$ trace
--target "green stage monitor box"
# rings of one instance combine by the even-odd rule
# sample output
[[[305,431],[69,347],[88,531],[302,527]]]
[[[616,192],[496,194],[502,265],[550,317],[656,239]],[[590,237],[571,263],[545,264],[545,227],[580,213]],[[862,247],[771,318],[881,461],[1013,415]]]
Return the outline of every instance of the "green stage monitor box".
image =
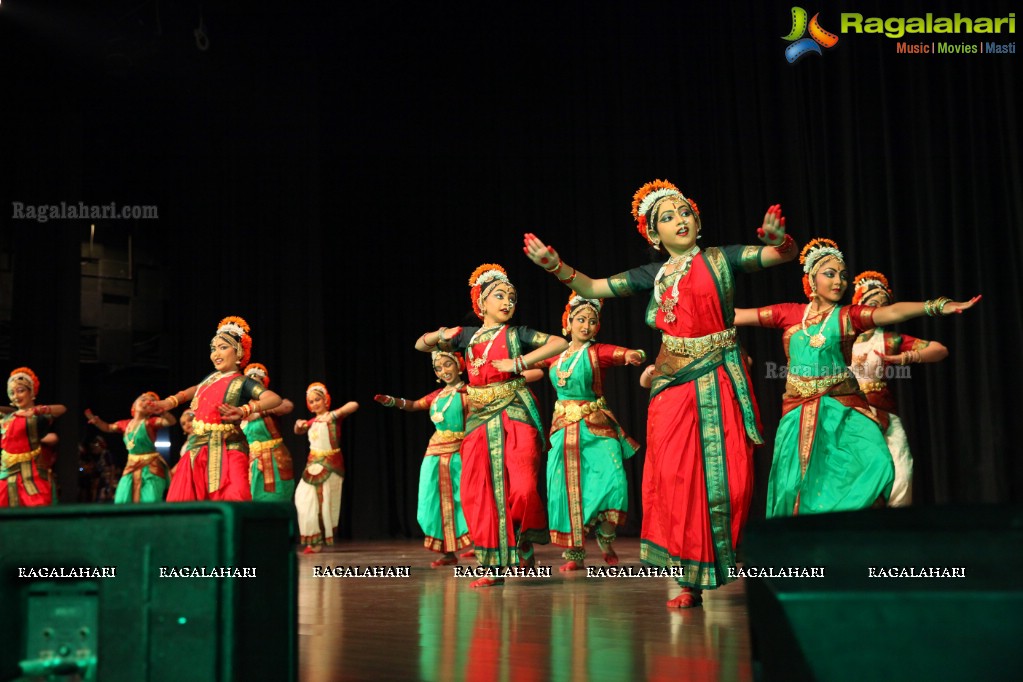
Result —
[[[0,668],[0,679],[75,674],[81,679],[131,682],[197,680],[295,680],[297,669],[297,585],[293,510],[287,505],[252,503],[132,504],[128,505],[72,505],[0,511]]]

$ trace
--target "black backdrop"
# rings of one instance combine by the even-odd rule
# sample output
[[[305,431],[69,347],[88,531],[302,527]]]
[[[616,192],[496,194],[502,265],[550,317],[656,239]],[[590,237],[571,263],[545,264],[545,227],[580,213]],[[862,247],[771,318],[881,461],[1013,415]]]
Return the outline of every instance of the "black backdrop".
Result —
[[[426,417],[389,411],[371,402],[375,392],[417,397],[435,388],[428,359],[411,348],[423,331],[472,321],[466,279],[479,262],[502,262],[520,289],[519,323],[555,333],[568,290],[529,263],[520,251],[522,232],[533,231],[557,247],[567,262],[594,276],[607,276],[650,259],[629,215],[632,192],[648,179],[669,178],[700,203],[707,244],[751,243],[766,206],[781,202],[796,241],[830,235],[844,248],[851,270],[882,269],[903,301],[984,293],[982,305],[963,318],[911,321],[904,331],[944,342],[952,356],[940,365],[915,368],[898,395],[915,458],[918,504],[1022,501],[1023,473],[1014,436],[1020,413],[1012,393],[1020,384],[1023,179],[1020,166],[1019,58],[1017,54],[898,55],[895,39],[842,33],[837,47],[789,65],[783,57],[791,21],[789,3],[386,3],[306,6],[173,2],[6,2],[0,5],[0,137],[3,300],[0,357],[6,366],[31,365],[42,378],[41,401],[66,403],[72,413],[60,420],[62,497],[74,500],[75,443],[91,435],[80,411],[89,406],[108,419],[125,418],[132,398],[146,388],[165,394],[196,383],[208,370],[207,343],[220,317],[237,313],[253,325],[254,359],[270,367],[273,388],[302,406],[305,385],[322,379],[339,402],[357,399],[363,408],[345,424],[346,484],[341,532],[360,538],[415,534],[417,468],[431,428]],[[131,242],[141,257],[130,289],[134,325],[159,329],[113,362],[86,356],[80,322],[95,302],[83,294],[81,255],[92,222],[99,242]],[[757,450],[754,516],[761,516],[783,381],[766,377],[768,364],[784,362],[778,332],[744,329],[769,444]],[[836,33],[842,11],[877,16],[1008,16],[1009,2],[848,2],[805,7]],[[158,205],[159,221],[47,221],[12,219],[13,202]],[[737,281],[738,306],[802,300],[799,266],[791,264]],[[606,305],[600,340],[656,351],[657,337],[641,323],[643,300],[618,300]],[[608,372],[608,398],[626,429],[644,441],[646,404],[635,367]],[[631,461],[633,531],[637,530],[643,450]],[[201,13],[210,49],[195,46]],[[290,435],[298,467],[304,459],[304,443]],[[548,414],[552,391],[536,388]],[[975,45],[983,35],[949,39]]]

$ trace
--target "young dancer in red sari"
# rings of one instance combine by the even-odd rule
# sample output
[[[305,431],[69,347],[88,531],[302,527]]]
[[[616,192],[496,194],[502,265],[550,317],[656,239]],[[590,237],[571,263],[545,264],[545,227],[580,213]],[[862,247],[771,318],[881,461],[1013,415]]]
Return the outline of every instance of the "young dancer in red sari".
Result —
[[[240,373],[251,357],[251,341],[248,324],[240,317],[228,317],[221,321],[210,345],[210,357],[215,370],[199,384],[153,404],[156,412],[172,409],[185,402],[191,401],[190,408],[194,415],[189,443],[189,458],[183,458],[176,467],[166,499],[172,502],[201,500],[224,501],[248,501],[252,499],[248,474],[249,464],[248,445],[239,425],[241,418],[277,407],[283,401],[277,394],[265,388],[261,383]]]
[[[608,278],[592,279],[563,262],[555,250],[530,233],[525,236],[524,251],[529,258],[585,298],[605,298],[651,292],[645,322],[662,333],[662,347],[656,360],[648,410],[647,445],[643,476],[641,561],[652,566],[682,568],[682,594],[668,602],[668,607],[687,608],[701,604],[701,589],[713,589],[730,581],[728,569],[735,566],[735,547],[746,519],[753,489],[752,448],[762,442],[758,411],[733,324],[734,273],[756,271],[792,260],[797,255],[792,238],[786,235],[779,205],[770,207],[757,234],[768,246],[733,246],[701,249],[696,243],[703,228],[698,206],[671,183],[660,180],[645,184],[634,196],[633,213],[640,233],[653,247],[667,251],[668,261],[638,267]]]
[[[53,504],[56,500],[56,492],[51,468],[56,454],[52,443],[53,438],[44,441],[47,436],[46,432],[54,419],[65,413],[66,407],[58,404],[48,405],[35,405],[35,399],[39,389],[39,380],[30,368],[21,367],[12,371],[7,382],[7,394],[15,410],[0,418],[0,445],[2,449],[2,459],[0,463],[0,507],[45,506]]]
[[[473,308],[483,327],[444,328],[421,335],[415,347],[422,352],[464,350],[469,378],[467,393],[471,405],[461,449],[463,464],[461,487],[463,508],[479,564],[488,567],[534,566],[534,542],[545,544],[549,541],[545,509],[537,489],[539,455],[543,441],[540,416],[534,397],[522,375],[528,366],[560,353],[569,345],[564,339],[520,326],[508,326],[517,306],[518,294],[501,265],[483,264],[469,278]],[[472,583],[473,588],[504,584],[502,577],[482,577]]]

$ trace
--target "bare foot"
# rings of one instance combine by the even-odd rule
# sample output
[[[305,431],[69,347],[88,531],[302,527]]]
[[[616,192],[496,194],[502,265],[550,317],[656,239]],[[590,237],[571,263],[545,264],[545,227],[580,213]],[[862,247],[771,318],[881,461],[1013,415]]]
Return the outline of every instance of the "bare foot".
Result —
[[[444,566],[454,565],[458,563],[458,558],[451,553],[449,553],[443,557],[438,559],[431,562],[431,568],[436,568]]]
[[[696,607],[702,604],[701,591],[690,588],[683,588],[682,594],[667,602],[667,608],[678,608],[683,609]]]
[[[603,557],[606,564],[612,566],[617,566],[619,563],[619,559],[614,549],[609,547],[607,551],[603,553]]]
[[[565,563],[559,567],[559,571],[564,572],[583,570],[584,566],[582,561],[576,562],[578,561],[570,560]]]
[[[504,586],[505,578],[479,578],[470,584],[470,588],[479,588],[497,586]]]

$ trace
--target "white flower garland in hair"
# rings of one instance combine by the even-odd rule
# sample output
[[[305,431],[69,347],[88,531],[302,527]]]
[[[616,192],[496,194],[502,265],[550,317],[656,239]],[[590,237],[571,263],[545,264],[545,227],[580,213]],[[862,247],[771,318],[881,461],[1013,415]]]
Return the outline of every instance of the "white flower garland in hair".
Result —
[[[680,191],[668,188],[663,188],[651,192],[640,202],[638,212],[640,216],[645,216],[653,205],[660,199],[667,196],[676,196],[684,200],[688,203],[688,200]]]
[[[585,303],[595,307],[598,313],[600,312],[602,305],[601,301],[598,299],[588,299],[579,295],[575,295],[570,299],[569,304],[570,310]]]
[[[815,264],[825,256],[829,255],[834,256],[844,263],[845,259],[841,251],[835,248],[826,246],[813,249],[807,254],[803,268],[805,274],[809,274]]]
[[[8,387],[20,380],[24,381],[28,384],[35,390],[35,385],[32,377],[25,373],[20,372],[14,374],[9,377],[7,383]]]
[[[257,376],[261,378],[266,378],[267,374],[258,368],[248,368],[245,373],[248,376]]]
[[[242,337],[246,335],[246,333],[242,327],[234,323],[228,323],[218,327],[217,334],[226,332],[230,333],[238,337]]]
[[[498,270],[487,270],[479,275],[473,284],[473,286],[481,286],[492,281],[497,280],[509,281],[507,275]]]
[[[887,290],[887,287],[879,279],[868,278],[860,281],[856,286],[856,290],[865,290],[873,288],[879,288],[877,289]]]

